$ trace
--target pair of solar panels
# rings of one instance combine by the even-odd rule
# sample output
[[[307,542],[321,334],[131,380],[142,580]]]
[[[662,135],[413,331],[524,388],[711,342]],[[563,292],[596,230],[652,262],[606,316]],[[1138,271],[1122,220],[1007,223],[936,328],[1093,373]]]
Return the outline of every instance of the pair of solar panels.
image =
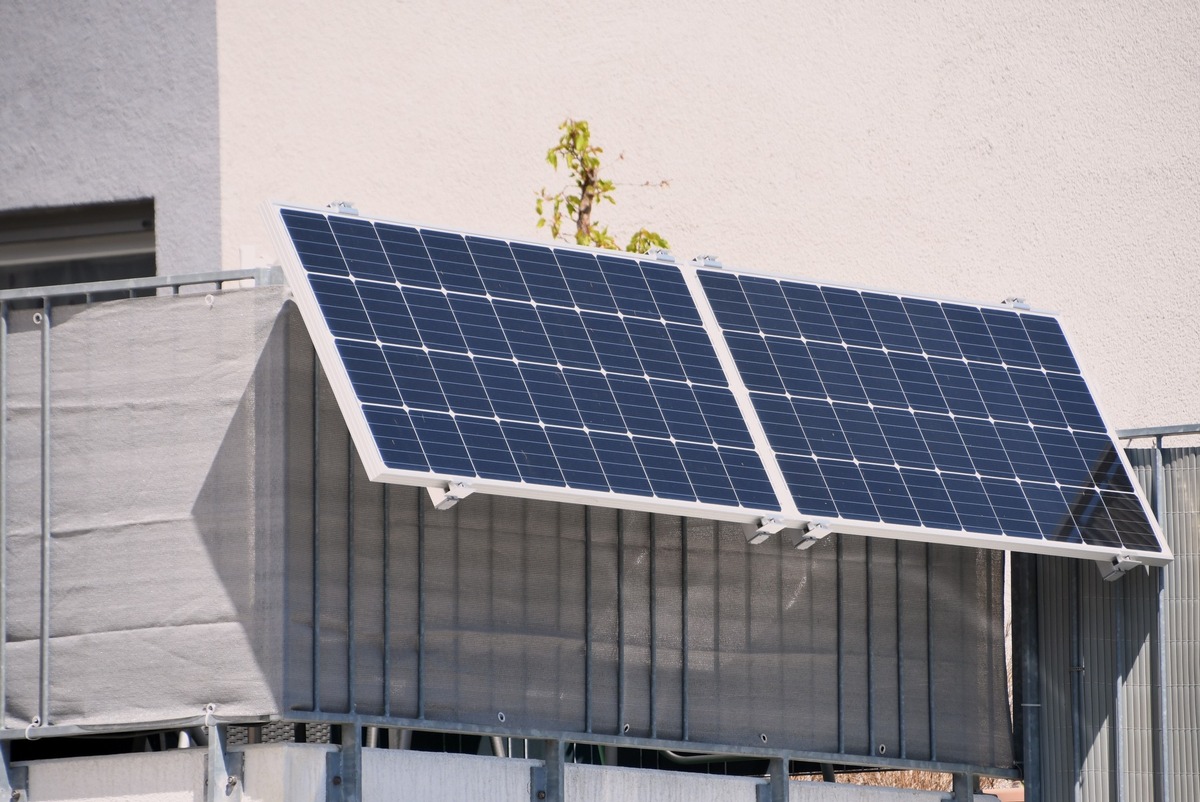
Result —
[[[479,491],[747,522],[764,534],[794,527],[803,541],[833,531],[1106,558],[1119,553],[1157,564],[1171,559],[1119,447],[1101,417],[1057,320],[1045,314],[856,290],[590,249],[530,244],[369,219],[352,214],[275,206],[270,209],[288,280],[369,475],[376,480],[429,486],[446,503]]]

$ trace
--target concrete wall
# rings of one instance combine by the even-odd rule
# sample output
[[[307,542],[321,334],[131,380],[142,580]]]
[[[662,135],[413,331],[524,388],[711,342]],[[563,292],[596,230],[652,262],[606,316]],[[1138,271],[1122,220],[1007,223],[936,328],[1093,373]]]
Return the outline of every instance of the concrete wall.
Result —
[[[264,256],[271,248],[256,208],[265,198],[316,205],[349,198],[370,214],[535,239],[534,192],[563,183],[542,159],[567,115],[589,119],[617,189],[618,205],[602,212],[618,235],[645,225],[663,232],[682,257],[715,252],[730,266],[992,302],[1014,294],[1063,314],[1112,423],[1125,428],[1194,418],[1200,373],[1188,369],[1200,347],[1199,330],[1182,326],[1200,301],[1200,53],[1200,6],[1186,0],[1163,2],[960,4],[951,9],[915,2],[693,3],[676,0],[649,5],[622,0],[572,5],[531,0],[475,5],[376,2],[337,14],[320,0],[259,4],[219,1],[223,259],[230,264],[247,243]]]
[[[214,2],[177,1],[148,3],[135,0],[72,0],[60,3],[8,0],[0,4],[0,209],[77,204],[147,197],[155,198],[159,273],[202,272],[220,268],[217,78]]]
[[[192,749],[169,752],[29,762],[29,800],[67,802],[201,802],[205,797],[206,749]],[[541,761],[391,750],[367,749],[363,751],[362,802],[389,802],[414,799],[442,802],[489,800],[496,802],[527,802],[531,797],[530,770]],[[565,775],[566,799],[572,802],[755,802],[764,779],[567,764]],[[273,744],[242,747],[244,767],[237,789],[243,802],[324,802],[326,795],[326,754],[336,748],[312,744]],[[810,782],[789,783],[789,799],[798,802],[938,802],[950,799],[947,793]],[[985,802],[993,797],[976,795],[976,802]]]

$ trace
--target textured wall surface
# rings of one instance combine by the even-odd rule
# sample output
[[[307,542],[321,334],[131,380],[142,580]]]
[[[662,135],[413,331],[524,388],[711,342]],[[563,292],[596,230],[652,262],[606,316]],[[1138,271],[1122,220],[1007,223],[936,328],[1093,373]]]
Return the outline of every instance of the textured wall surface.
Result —
[[[202,272],[220,268],[217,79],[214,3],[210,2],[138,2],[134,0],[91,0],[87,2],[43,3],[32,0],[7,0],[0,4],[0,210],[154,197],[159,273]]]
[[[221,86],[223,256],[231,264],[243,243],[271,251],[257,208],[266,198],[318,205],[347,198],[371,214],[535,239],[533,193],[562,183],[541,158],[565,115],[589,119],[617,186],[618,205],[603,210],[618,235],[648,224],[666,234],[680,257],[713,252],[730,265],[818,279],[991,302],[1016,294],[1063,315],[1112,424],[1125,428],[1194,418],[1200,373],[1186,369],[1200,345],[1196,327],[1180,328],[1200,301],[1200,52],[1200,6],[1186,0],[1154,4],[966,3],[947,9],[912,2],[723,4],[604,2],[570,6],[522,0],[462,8],[434,2],[378,3],[335,14],[325,2],[250,4],[218,2]]]

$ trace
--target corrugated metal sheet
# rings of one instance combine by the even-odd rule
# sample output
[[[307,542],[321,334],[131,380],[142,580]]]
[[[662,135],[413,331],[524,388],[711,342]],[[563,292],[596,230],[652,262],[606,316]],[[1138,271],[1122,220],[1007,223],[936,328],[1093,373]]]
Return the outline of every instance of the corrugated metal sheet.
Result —
[[[1106,802],[1200,799],[1200,456],[1200,447],[1163,449],[1164,505],[1158,516],[1176,560],[1169,568],[1134,571],[1118,582],[1103,582],[1099,571],[1084,563],[1058,558],[1038,558],[1040,679],[1042,730],[1043,799]],[[1142,487],[1154,499],[1154,449],[1135,449],[1128,452]],[[1165,697],[1159,697],[1159,580],[1164,582]],[[1164,789],[1161,707],[1165,707],[1168,783]]]

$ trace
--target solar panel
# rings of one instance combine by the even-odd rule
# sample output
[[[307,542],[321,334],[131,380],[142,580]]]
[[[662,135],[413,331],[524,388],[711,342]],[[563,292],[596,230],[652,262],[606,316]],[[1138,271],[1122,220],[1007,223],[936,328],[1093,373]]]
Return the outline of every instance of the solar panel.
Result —
[[[837,521],[840,530],[874,526],[1001,538],[1007,547],[1020,548],[1023,540],[1163,555],[1165,550],[1116,443],[1103,422],[1057,319],[1042,314],[920,299],[701,268],[698,277],[801,517]]]
[[[430,486],[435,498],[452,502],[472,492],[489,492],[755,523],[760,534],[795,527],[803,544],[830,531],[1099,557],[1122,553],[1158,563],[1170,558],[1122,453],[1103,422],[1057,320],[1042,314],[862,291],[580,248],[531,244],[365,218],[338,212],[272,207],[286,274],[368,473],[375,480]]]
[[[376,473],[426,484],[435,477],[497,492],[573,492],[590,501],[637,506],[642,502],[680,502],[744,517],[779,512],[779,503],[678,266],[582,250],[519,243],[289,208],[280,212],[303,271],[291,285],[309,289],[316,308],[306,318],[332,346],[337,358],[323,361],[328,373],[349,385],[344,407],[369,430],[365,451],[378,451]]]

